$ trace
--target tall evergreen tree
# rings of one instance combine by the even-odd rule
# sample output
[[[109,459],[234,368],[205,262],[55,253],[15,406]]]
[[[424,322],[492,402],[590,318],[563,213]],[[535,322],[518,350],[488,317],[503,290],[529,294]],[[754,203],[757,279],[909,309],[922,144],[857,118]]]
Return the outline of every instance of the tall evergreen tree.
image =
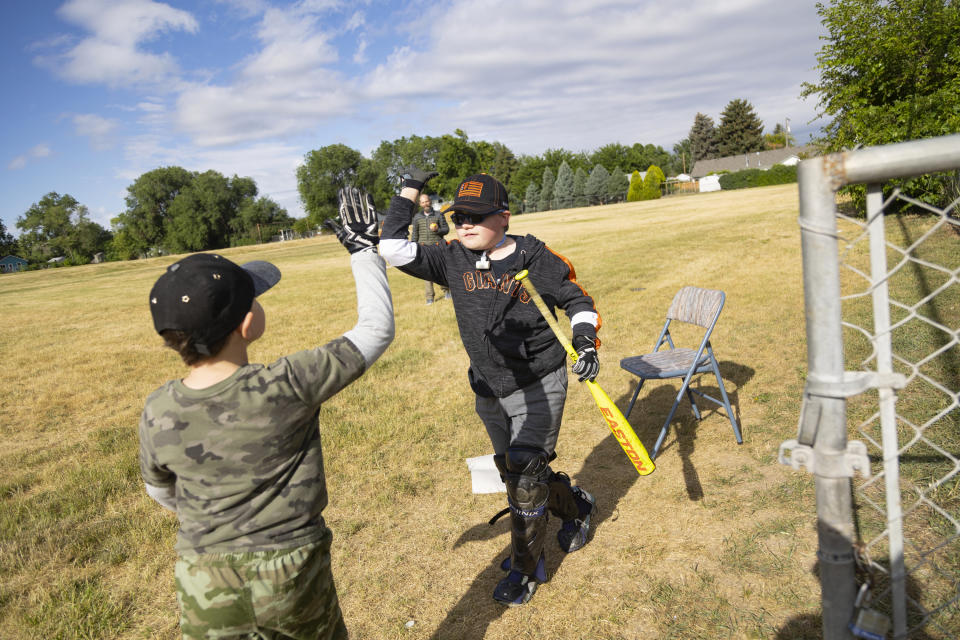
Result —
[[[554,195],[555,176],[548,166],[544,169],[538,208],[539,211],[547,211],[553,208],[552,204]]]
[[[622,202],[626,198],[629,186],[629,179],[619,164],[610,174],[606,184],[606,203],[613,203]]]
[[[554,198],[555,208],[561,209],[573,206],[574,186],[574,174],[569,164],[564,160],[558,169],[556,182],[554,186]]]
[[[606,168],[601,164],[595,165],[586,182],[584,189],[584,196],[588,205],[596,205],[605,203],[607,199],[606,184],[610,176]]]
[[[588,179],[588,174],[582,167],[578,167],[574,173],[573,205],[579,207],[586,206],[587,202],[585,193],[586,183]]]
[[[698,160],[718,158],[718,148],[717,133],[712,119],[704,114],[698,112],[688,135],[690,156],[688,160],[688,172]]]
[[[763,125],[750,103],[742,99],[733,99],[725,108],[721,115],[721,122],[716,131],[718,154],[722,157],[763,150],[764,146],[763,135]]]
[[[523,212],[528,213],[536,212],[539,210],[540,192],[538,185],[534,182],[530,182],[527,186],[525,196]]]

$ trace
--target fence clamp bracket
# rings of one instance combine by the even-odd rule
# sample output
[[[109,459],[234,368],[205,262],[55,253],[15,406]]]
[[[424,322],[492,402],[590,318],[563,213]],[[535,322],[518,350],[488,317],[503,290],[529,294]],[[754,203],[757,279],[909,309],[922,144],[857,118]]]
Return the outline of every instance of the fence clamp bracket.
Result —
[[[780,445],[778,457],[780,463],[798,469],[805,468],[808,472],[817,476],[835,478],[853,477],[858,470],[865,479],[871,476],[869,459],[866,446],[862,441],[848,441],[846,451],[840,452],[834,452],[816,451],[812,446],[800,444],[795,439],[785,441]]]
[[[844,371],[841,379],[822,377],[812,374],[808,376],[804,391],[805,395],[833,398],[849,398],[863,393],[872,388],[879,388],[902,389],[907,385],[907,378],[902,374],[893,372],[885,373],[866,371]]]

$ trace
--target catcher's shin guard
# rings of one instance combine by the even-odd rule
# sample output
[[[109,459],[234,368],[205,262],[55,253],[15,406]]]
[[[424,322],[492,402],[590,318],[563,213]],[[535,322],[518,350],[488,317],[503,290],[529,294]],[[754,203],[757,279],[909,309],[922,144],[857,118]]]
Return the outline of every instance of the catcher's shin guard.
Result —
[[[510,507],[512,548],[511,569],[527,575],[534,575],[543,550],[548,515],[547,510],[550,487],[548,483],[551,474],[546,453],[540,449],[520,447],[512,447],[507,450],[505,458],[507,495]]]
[[[550,494],[549,495],[549,509],[552,514],[558,517],[563,521],[567,521],[577,517],[579,513],[578,507],[571,484],[570,478],[566,473],[560,472],[551,472],[549,483]]]

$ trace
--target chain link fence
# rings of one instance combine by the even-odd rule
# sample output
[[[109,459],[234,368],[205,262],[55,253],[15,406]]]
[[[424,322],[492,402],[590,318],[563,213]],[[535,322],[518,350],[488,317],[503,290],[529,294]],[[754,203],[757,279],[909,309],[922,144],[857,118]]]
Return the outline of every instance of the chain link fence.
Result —
[[[780,461],[815,475],[824,638],[960,639],[960,256],[960,135],[827,155],[800,163],[799,184],[808,349],[808,370],[797,439],[781,444]],[[907,196],[897,186],[918,176],[942,195],[933,205]],[[864,185],[854,198],[837,192],[850,185]]]

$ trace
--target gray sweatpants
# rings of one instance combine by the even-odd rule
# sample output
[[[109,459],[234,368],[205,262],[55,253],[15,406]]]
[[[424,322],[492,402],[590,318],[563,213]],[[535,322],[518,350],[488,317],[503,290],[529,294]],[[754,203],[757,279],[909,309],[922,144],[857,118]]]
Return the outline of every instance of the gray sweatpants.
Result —
[[[565,361],[558,369],[546,375],[540,380],[503,398],[476,396],[476,411],[487,429],[495,454],[502,456],[510,445],[523,445],[541,448],[550,456],[555,452],[565,401],[567,386],[567,372]]]

